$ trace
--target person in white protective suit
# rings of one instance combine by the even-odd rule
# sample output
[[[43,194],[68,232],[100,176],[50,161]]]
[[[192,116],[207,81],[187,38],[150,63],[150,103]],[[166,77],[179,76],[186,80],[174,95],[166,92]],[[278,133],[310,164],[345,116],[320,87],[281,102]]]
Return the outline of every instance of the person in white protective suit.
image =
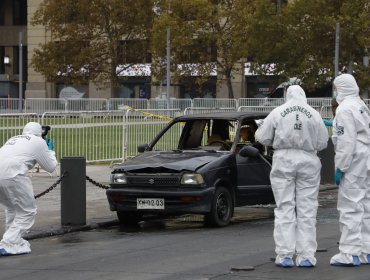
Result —
[[[293,85],[288,88],[286,96],[286,102],[272,111],[264,120],[255,135],[257,140],[264,145],[272,145],[274,149],[272,168],[270,175],[271,184],[276,203],[274,229],[274,236],[276,257],[275,262],[278,266],[290,267],[294,265],[293,258],[296,253],[296,266],[311,267],[316,265],[315,253],[317,248],[316,235],[316,219],[318,204],[318,195],[320,180],[321,163],[316,152],[327,148],[328,133],[320,115],[317,111],[307,104],[305,92],[299,85]]]
[[[32,184],[29,178],[26,176],[28,171],[37,163],[45,170],[49,172],[53,172],[57,165],[57,161],[55,157],[55,152],[49,150],[45,141],[41,136],[42,129],[39,123],[34,122],[30,122],[24,127],[22,135],[15,136],[9,139],[0,149],[0,203],[6,207],[5,211],[6,217],[5,233],[0,243],[0,255],[5,256],[31,253],[30,243],[22,238],[23,234],[32,227],[34,222],[37,208],[36,207]]]
[[[341,234],[339,245],[339,249],[340,253],[331,258],[330,264],[334,265],[357,266],[361,263],[370,264],[370,111],[359,95],[359,89],[354,77],[349,74],[343,74],[335,78],[333,85],[334,94],[339,105],[336,111],[336,115],[333,122],[333,133],[332,138],[335,149],[336,183],[339,187],[337,208],[339,212],[339,219]]]

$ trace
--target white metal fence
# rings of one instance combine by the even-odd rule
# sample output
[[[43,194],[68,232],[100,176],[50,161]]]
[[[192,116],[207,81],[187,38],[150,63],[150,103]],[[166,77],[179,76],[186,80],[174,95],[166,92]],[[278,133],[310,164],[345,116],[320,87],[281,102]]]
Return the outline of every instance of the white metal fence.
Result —
[[[244,106],[249,107],[253,106],[254,107],[266,107],[271,106],[275,107],[283,104],[284,103],[284,99],[282,98],[240,98],[242,99],[238,99],[238,107]]]
[[[148,101],[147,99],[129,98],[110,98],[112,99],[108,99],[107,103],[108,105],[107,110],[121,110],[125,108],[130,107],[136,109],[147,109],[148,107]]]
[[[19,114],[13,113],[15,114],[0,114],[0,136],[1,146],[11,137],[17,135],[22,134],[23,128],[27,123],[32,121],[37,122],[39,121],[39,116],[36,114]]]
[[[43,125],[48,125],[52,128],[48,135],[53,140],[56,153],[59,159],[64,156],[84,156],[87,162],[108,161],[120,160],[123,156],[123,136],[124,120],[125,116],[124,111],[82,111],[80,112],[45,112],[42,116],[40,122]]]
[[[240,106],[239,108],[238,106],[238,111],[243,112],[259,112],[268,113],[272,111],[272,110],[277,107],[271,106]]]
[[[3,114],[17,113],[21,113],[23,112],[24,104],[24,100],[21,100],[17,98],[0,98],[0,113]]]
[[[109,161],[121,161],[136,155],[138,144],[150,143],[157,134],[172,118],[182,115],[211,112],[228,112],[232,111],[253,112],[269,112],[278,105],[272,106],[272,102],[279,104],[283,101],[279,99],[271,100],[270,105],[265,102],[270,100],[263,99],[265,106],[258,106],[252,105],[257,100],[243,99],[230,101],[223,99],[211,104],[208,99],[203,102],[194,100],[185,100],[175,109],[148,109],[149,105],[145,103],[143,99],[132,100],[124,99],[114,99],[104,103],[105,99],[82,103],[65,102],[59,99],[52,99],[47,101],[43,99],[26,99],[25,108],[33,113],[7,113],[11,112],[17,112],[18,100],[7,100],[6,107],[2,109],[0,116],[0,137],[1,145],[10,137],[21,133],[25,124],[30,121],[37,121],[44,125],[49,125],[53,128],[49,133],[49,137],[53,139],[58,160],[64,156],[84,156],[88,162]],[[323,118],[332,120],[331,101],[330,97],[329,98],[308,99],[308,103],[318,110]],[[123,107],[116,110],[83,111],[82,108],[103,108],[104,106]],[[46,108],[54,112],[42,112]],[[69,107],[76,111],[64,111]],[[370,105],[370,100],[365,100],[366,104]],[[183,109],[180,107],[189,105],[193,105]],[[162,148],[166,148],[165,140]],[[242,106],[235,107],[237,103]],[[199,105],[209,105],[204,107]]]
[[[183,113],[184,115],[197,114],[203,113],[220,112],[229,112],[236,111],[236,109],[232,108],[218,108],[200,107],[190,107],[185,109]]]
[[[216,108],[221,109],[228,108],[232,108],[236,109],[242,106],[266,107],[270,106],[275,107],[284,103],[284,98],[251,98],[229,99],[214,99],[210,98],[180,99],[172,98],[168,100],[164,99],[140,99],[130,98],[92,99],[69,99],[47,98],[28,98],[21,102],[16,98],[0,98],[0,113],[36,113],[41,115],[45,112],[58,112],[81,111],[100,111],[123,110],[128,108],[141,109],[178,109],[183,110],[186,108]],[[312,106],[329,106],[331,103],[331,98],[308,98],[308,103]],[[365,100],[369,106],[370,101]]]
[[[204,98],[194,98],[192,107],[211,108],[215,108],[219,109],[226,108],[233,108],[236,110],[238,106],[238,99],[224,99]]]
[[[240,107],[274,107],[284,104],[284,98],[251,98],[229,99],[198,98],[192,99],[182,99],[172,98],[168,100],[155,98],[151,99],[127,98],[116,98],[104,99],[94,98],[69,99],[47,98],[27,98],[21,102],[16,98],[0,98],[0,113],[34,113],[42,115],[45,112],[59,112],[82,111],[101,111],[126,110],[130,108],[146,110],[153,109],[179,109],[183,111],[187,108],[200,108],[223,109],[227,108],[236,110]],[[316,108],[323,106],[331,106],[331,98],[307,98],[308,104]],[[365,102],[369,107],[370,99],[366,99]]]

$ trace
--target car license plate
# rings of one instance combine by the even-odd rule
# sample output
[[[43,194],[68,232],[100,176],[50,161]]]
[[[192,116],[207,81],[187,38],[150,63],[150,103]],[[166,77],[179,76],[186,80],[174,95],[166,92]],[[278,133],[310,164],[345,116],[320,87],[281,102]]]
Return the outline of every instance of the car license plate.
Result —
[[[164,199],[152,198],[137,198],[137,209],[165,209],[165,206]]]

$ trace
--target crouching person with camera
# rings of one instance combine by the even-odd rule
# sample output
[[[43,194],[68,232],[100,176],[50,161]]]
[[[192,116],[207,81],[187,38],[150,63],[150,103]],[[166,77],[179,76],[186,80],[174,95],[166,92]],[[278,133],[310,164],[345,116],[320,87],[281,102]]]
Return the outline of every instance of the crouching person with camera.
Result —
[[[6,207],[5,211],[6,217],[5,232],[0,243],[0,256],[8,256],[22,254],[27,254],[31,252],[30,243],[23,238],[24,233],[31,228],[34,223],[37,210],[32,184],[26,173],[34,167],[37,162],[45,171],[53,172],[57,166],[57,162],[54,151],[49,150],[45,141],[42,137],[42,128],[40,124],[35,122],[30,122],[24,127],[22,135],[11,137],[0,149],[0,171],[0,203]]]

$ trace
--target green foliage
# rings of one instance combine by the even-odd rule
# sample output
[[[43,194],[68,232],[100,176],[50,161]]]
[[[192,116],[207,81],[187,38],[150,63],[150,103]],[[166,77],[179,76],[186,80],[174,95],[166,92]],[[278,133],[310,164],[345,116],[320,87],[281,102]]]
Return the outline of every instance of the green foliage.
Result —
[[[139,62],[143,61],[147,55],[147,50],[143,48],[131,49],[127,55],[121,52],[126,50],[121,47],[123,42],[138,39],[149,38],[148,31],[152,21],[152,1],[144,0],[44,0],[32,18],[32,25],[43,25],[50,31],[51,39],[36,50],[32,60],[32,64],[36,70],[44,75],[48,81],[79,82],[89,79],[99,84],[110,83],[114,85],[118,83],[119,79],[116,66],[125,64],[134,57]]]
[[[253,25],[253,58],[257,66],[266,63],[275,63],[275,73],[280,74],[284,77],[299,77],[304,81],[305,87],[311,89],[321,85],[334,77],[335,35],[336,23],[340,23],[340,68],[353,65],[354,74],[362,86],[368,71],[362,67],[362,59],[366,46],[370,46],[370,19],[369,14],[370,0],[353,1],[349,0],[301,0],[289,1],[287,5],[283,7],[281,13],[271,13],[272,9],[266,8],[268,1],[258,0],[259,4],[259,9]]]
[[[160,15],[154,19],[154,23],[152,31],[152,53],[158,57],[165,58],[166,42],[166,30],[169,28],[171,32],[171,58],[172,72],[175,80],[177,80],[183,75],[189,75],[196,73],[198,77],[198,82],[206,82],[204,78],[210,75],[213,70],[217,67],[218,77],[219,81],[226,80],[229,92],[229,99],[234,97],[231,85],[232,73],[241,72],[241,59],[247,57],[248,53],[248,41],[250,37],[248,33],[248,27],[249,21],[253,18],[254,6],[255,1],[249,0],[222,0],[218,1],[202,0],[185,1],[179,0],[165,0],[158,2]],[[165,66],[158,61],[155,65],[153,73],[160,79],[164,76],[165,71]],[[176,66],[182,65],[181,70]],[[216,54],[213,50],[217,50]]]

